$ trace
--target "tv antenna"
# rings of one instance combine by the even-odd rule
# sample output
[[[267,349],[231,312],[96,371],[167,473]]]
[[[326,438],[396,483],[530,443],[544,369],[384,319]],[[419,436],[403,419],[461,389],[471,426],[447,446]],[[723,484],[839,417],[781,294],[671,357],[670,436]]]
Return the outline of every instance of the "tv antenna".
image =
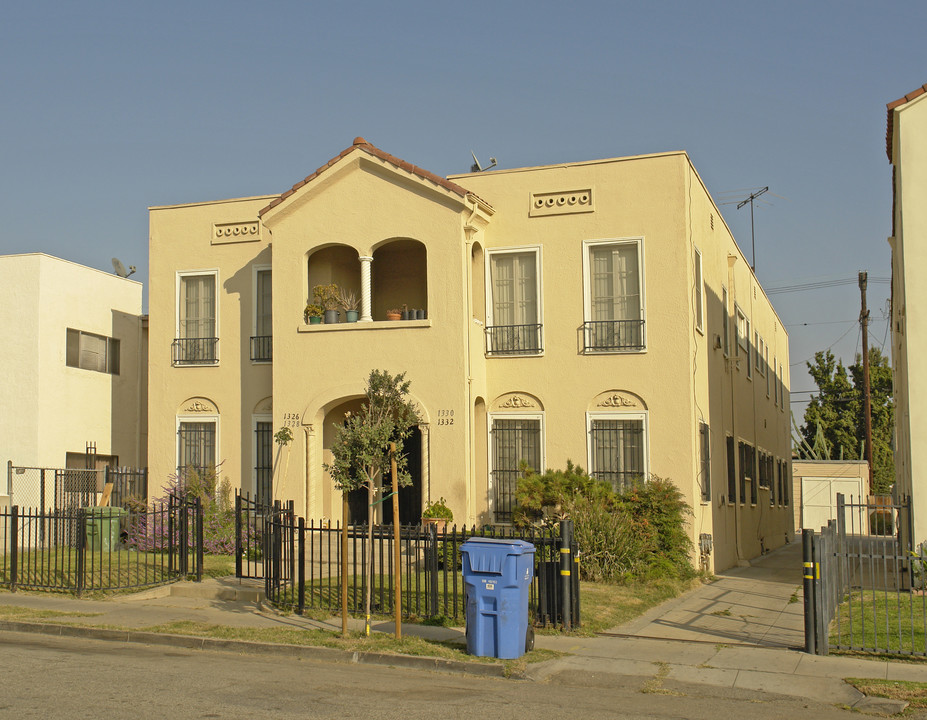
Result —
[[[115,274],[120,277],[126,278],[135,273],[137,268],[133,265],[127,270],[121,261],[117,258],[112,258],[112,264]]]
[[[768,185],[750,194],[749,197],[737,204],[736,208],[740,209],[749,203],[751,210],[751,231],[752,253],[752,260],[751,269],[755,271],[755,240],[754,217],[754,201],[769,190]]]
[[[480,172],[491,169],[497,165],[497,161],[495,157],[490,157],[490,165],[485,168],[483,168],[474,153],[471,149],[471,153],[474,162],[471,166],[470,172]]]

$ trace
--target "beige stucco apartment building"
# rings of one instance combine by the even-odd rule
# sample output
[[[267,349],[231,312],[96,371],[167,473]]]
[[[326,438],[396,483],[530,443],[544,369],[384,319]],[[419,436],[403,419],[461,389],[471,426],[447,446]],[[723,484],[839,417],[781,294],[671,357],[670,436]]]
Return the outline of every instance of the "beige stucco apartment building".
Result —
[[[8,347],[0,371],[0,460],[5,475],[9,461],[18,466],[60,468],[86,466],[88,450],[103,464],[140,467],[146,465],[147,385],[147,341],[142,312],[142,283],[40,253],[0,256],[0,323]]]
[[[892,355],[895,408],[895,478],[894,493],[896,497],[911,496],[913,511],[913,535],[903,532],[902,536],[917,543],[927,541],[927,494],[923,490],[923,477],[927,467],[927,374],[919,369],[918,360],[927,348],[927,287],[919,280],[920,270],[927,268],[927,205],[924,200],[927,189],[927,85],[888,105],[887,150],[893,169],[893,230],[889,241],[892,251]]]
[[[446,497],[458,524],[508,522],[520,460],[539,468],[562,467],[570,459],[618,487],[651,473],[673,479],[693,508],[691,537],[711,568],[729,568],[791,539],[788,336],[685,152],[438,177],[357,138],[350,147],[283,194],[150,209],[150,485],[182,465],[220,464],[220,474],[257,495],[295,501],[297,512],[313,518],[340,518],[340,496],[323,469],[335,424],[359,404],[371,369],[406,372],[423,421],[406,444],[414,484],[400,495],[403,520],[416,521],[426,500]],[[355,292],[360,300],[357,323],[309,324],[303,312],[315,286],[330,282]],[[293,430],[294,441],[284,448],[273,443],[272,434],[284,426]],[[388,321],[387,309],[419,309],[416,319]],[[351,505],[356,518],[365,516],[361,499]]]

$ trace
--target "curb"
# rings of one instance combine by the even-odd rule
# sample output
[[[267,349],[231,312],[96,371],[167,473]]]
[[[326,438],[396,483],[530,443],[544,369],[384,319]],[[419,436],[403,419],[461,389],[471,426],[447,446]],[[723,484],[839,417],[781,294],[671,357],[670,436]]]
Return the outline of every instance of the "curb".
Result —
[[[108,641],[154,645],[164,645],[196,650],[235,652],[252,654],[284,656],[324,662],[377,665],[509,679],[527,679],[525,673],[507,671],[505,666],[495,663],[472,663],[431,657],[342,650],[330,648],[226,639],[209,638],[131,630],[119,630],[48,623],[34,623],[18,621],[0,621],[0,631],[42,634],[61,637],[86,638]]]

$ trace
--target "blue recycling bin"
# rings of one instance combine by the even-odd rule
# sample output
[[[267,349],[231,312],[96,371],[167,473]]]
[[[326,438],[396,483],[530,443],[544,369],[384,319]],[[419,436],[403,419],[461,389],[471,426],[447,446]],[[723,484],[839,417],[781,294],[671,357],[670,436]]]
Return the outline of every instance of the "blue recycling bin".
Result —
[[[530,588],[534,573],[534,545],[521,540],[474,537],[461,545],[463,579],[466,596],[466,633],[468,654],[508,659],[518,658],[533,647],[533,630],[528,623],[528,608]]]

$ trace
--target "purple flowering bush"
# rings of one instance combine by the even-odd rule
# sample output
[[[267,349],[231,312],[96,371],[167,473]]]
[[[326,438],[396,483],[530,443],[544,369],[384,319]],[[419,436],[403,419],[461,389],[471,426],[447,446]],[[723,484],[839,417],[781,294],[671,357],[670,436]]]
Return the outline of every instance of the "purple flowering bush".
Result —
[[[235,515],[231,497],[231,486],[227,477],[219,482],[217,469],[200,470],[186,469],[182,473],[170,475],[167,485],[163,486],[164,495],[148,503],[136,502],[136,507],[130,509],[128,528],[128,543],[141,551],[165,551],[171,543],[176,547],[180,542],[180,526],[183,516],[187,518],[187,546],[193,548],[195,536],[193,525],[194,515],[192,508],[186,513],[176,513],[173,528],[169,522],[169,509],[172,504],[176,507],[198,498],[203,510],[204,551],[209,554],[235,554]],[[246,535],[251,533],[245,528]],[[173,538],[168,537],[173,531]]]

